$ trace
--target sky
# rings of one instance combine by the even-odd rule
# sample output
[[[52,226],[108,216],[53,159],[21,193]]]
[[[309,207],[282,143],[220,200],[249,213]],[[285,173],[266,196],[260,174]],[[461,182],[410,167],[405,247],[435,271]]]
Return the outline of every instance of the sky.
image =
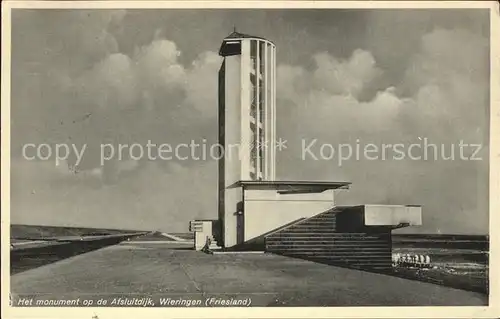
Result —
[[[351,189],[340,191],[335,198],[339,204],[419,204],[423,210],[423,226],[407,228],[404,232],[425,233],[488,234],[489,81],[489,12],[484,10],[346,10],[291,10],[153,9],[115,10],[40,10],[14,9],[12,17],[11,138],[11,222],[23,224],[115,228],[185,232],[192,218],[217,218],[217,164],[215,160],[135,160],[129,156],[100,165],[100,144],[167,143],[171,145],[193,141],[209,145],[217,142],[217,76],[222,60],[218,53],[222,39],[234,30],[267,38],[277,45],[277,135],[287,141],[287,148],[277,153],[277,180],[323,180],[352,182]],[[347,143],[353,146],[400,144],[407,146],[425,141],[438,145],[436,154],[431,148],[425,160],[352,158],[339,163],[337,157],[317,159],[303,155],[303,143],[309,145],[315,143],[310,149],[318,156],[322,144],[336,146]],[[79,146],[88,145],[75,171],[76,156],[57,164],[54,158],[31,160],[22,155],[23,145],[62,144]],[[467,160],[459,157],[459,142],[481,146],[477,155],[473,146],[463,149]],[[442,144],[448,158],[454,146],[454,161],[440,158]]]

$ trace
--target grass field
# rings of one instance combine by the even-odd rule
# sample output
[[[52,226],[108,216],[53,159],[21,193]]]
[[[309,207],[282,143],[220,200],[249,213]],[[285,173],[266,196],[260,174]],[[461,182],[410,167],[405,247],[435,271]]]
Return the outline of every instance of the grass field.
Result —
[[[116,234],[125,233],[130,233],[139,232],[135,230],[107,229],[72,227],[46,226],[34,225],[25,225],[15,224],[10,226],[10,235],[11,241],[44,239],[46,238],[73,236],[80,236],[85,234],[98,233]]]

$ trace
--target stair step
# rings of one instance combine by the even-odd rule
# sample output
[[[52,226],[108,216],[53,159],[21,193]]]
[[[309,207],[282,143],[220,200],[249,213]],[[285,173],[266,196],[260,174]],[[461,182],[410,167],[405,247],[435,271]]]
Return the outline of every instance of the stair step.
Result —
[[[294,235],[299,234],[310,235],[331,234],[336,234],[335,229],[314,228],[312,227],[306,227],[302,228],[291,228],[283,230],[283,231],[272,234],[273,235],[277,235],[290,234]]]
[[[336,225],[296,225],[296,226],[289,228],[286,230],[284,230],[284,232],[309,231],[332,231],[336,230]]]
[[[374,242],[370,243],[362,242],[339,242],[323,243],[319,242],[303,243],[297,243],[289,242],[287,243],[266,243],[266,246],[271,247],[300,247],[317,246],[346,247],[344,248],[363,247],[385,247],[389,248],[392,246],[386,243]]]
[[[318,229],[312,231],[305,229],[284,229],[286,230],[269,235],[268,237],[279,235],[322,235],[326,234],[330,235],[334,235],[338,237],[351,238],[357,237],[370,238],[385,238],[390,237],[390,235],[378,234],[371,234],[349,233],[339,233],[332,229],[327,231]]]
[[[305,251],[315,252],[316,251],[326,251],[334,253],[342,253],[365,254],[369,254],[375,252],[381,252],[389,254],[391,253],[391,250],[385,247],[373,247],[369,250],[350,250],[345,248],[339,249],[332,247],[296,247],[292,248],[288,247],[266,247],[266,251],[272,252],[277,251],[281,251],[283,252],[288,251],[292,252]]]
[[[289,257],[309,259],[315,258],[316,260],[339,261],[343,261],[348,262],[357,261],[367,263],[383,263],[392,264],[390,258],[386,256],[353,256],[347,255],[337,256],[325,254],[308,255],[306,254],[296,254],[282,253],[281,255]]]
[[[385,236],[386,237],[390,235],[391,234],[378,233],[358,232],[340,232],[334,231],[336,232],[330,232],[328,233],[334,234],[338,236],[351,237],[358,237],[362,236],[364,237],[368,236],[375,237]],[[288,230],[293,228],[290,228],[286,229],[283,230],[274,234],[284,233]],[[314,232],[309,232],[309,234],[317,234]]]
[[[380,252],[385,252],[389,253],[392,252],[392,248],[385,246],[376,246],[360,248],[349,247],[343,246],[345,247],[340,247],[323,245],[323,246],[318,245],[316,246],[269,246],[265,248],[268,250],[295,251],[312,251],[319,250],[337,252],[361,253]]]
[[[385,262],[377,262],[371,263],[364,261],[351,261],[351,260],[347,262],[334,260],[327,260],[308,258],[307,260],[315,262],[326,263],[331,265],[346,266],[359,269],[390,269],[392,268],[392,264]]]
[[[385,246],[375,246],[360,248],[361,249],[350,247],[322,246],[296,246],[292,247],[288,246],[267,246],[266,249],[268,251],[286,251],[301,250],[303,251],[319,249],[340,252],[353,252],[360,253],[358,252],[367,253],[373,251],[381,251],[390,252],[393,250],[389,247]]]
[[[326,253],[331,253],[337,255],[376,255],[380,254],[387,255],[387,256],[392,254],[389,250],[385,250],[363,251],[340,251],[329,249],[316,248],[314,249],[275,249],[270,251],[278,251],[297,254],[307,253],[308,254],[314,254],[319,252]]]
[[[334,265],[346,265],[358,267],[377,267],[392,268],[392,264],[390,262],[386,261],[379,260],[375,261],[359,260],[340,260],[320,258],[306,257],[308,258],[303,258],[306,260]],[[299,258],[296,256],[286,256],[293,258]]]
[[[331,262],[356,264],[381,264],[392,265],[391,261],[386,258],[378,258],[369,256],[365,258],[357,257],[341,256],[337,257],[331,256],[323,256],[319,255],[315,256],[302,255],[298,255],[282,254],[283,256],[295,258],[300,258],[313,261],[327,262]]]
[[[293,229],[299,227],[303,227],[305,226],[313,228],[314,227],[327,227],[325,226],[331,227],[335,227],[337,226],[336,223],[328,222],[317,223],[315,222],[303,222],[305,223],[296,224],[291,226],[285,229]]]
[[[355,238],[349,239],[330,236],[312,237],[306,237],[303,236],[299,237],[294,237],[272,238],[266,238],[265,241],[267,243],[285,243],[287,244],[295,242],[299,243],[320,242],[330,243],[332,242],[336,243],[347,242],[345,243],[354,242],[373,242],[386,243],[388,244],[392,242],[384,239],[367,239]]]
[[[367,238],[387,238],[391,235],[379,234],[375,234],[363,233],[365,234],[357,233],[341,233],[332,229],[330,230],[321,230],[317,229],[312,231],[307,229],[286,229],[286,230],[279,232],[274,233],[266,237],[269,237],[279,235],[324,235],[324,234],[333,235],[338,237],[349,238],[354,238],[358,237]]]
[[[336,221],[334,220],[307,220],[300,222],[294,225],[314,224],[316,225],[329,224],[336,224]],[[291,225],[292,227],[294,226],[292,225]]]
[[[277,243],[284,242],[282,243],[301,242],[347,242],[345,243],[354,242],[371,242],[390,243],[390,241],[382,239],[362,239],[358,238],[350,239],[341,238],[330,236],[323,236],[319,237],[296,237],[274,238],[267,238],[266,241],[268,243]]]
[[[324,245],[345,246],[349,247],[354,246],[362,246],[373,245],[388,246],[392,246],[389,242],[385,241],[377,240],[343,240],[331,239],[325,240],[324,238],[320,238],[315,240],[308,240],[306,239],[285,241],[275,240],[265,241],[265,244],[270,246],[273,245],[284,245],[288,246],[313,244],[314,245]]]
[[[265,245],[270,247],[275,246],[281,246],[285,247],[296,246],[307,246],[311,245],[322,246],[349,247],[393,247],[389,243],[378,241],[369,242],[365,241],[334,241],[325,243],[321,241],[299,242],[293,242],[266,242]]]
[[[303,222],[305,223],[296,224],[291,226],[290,228],[301,226],[322,227],[320,226],[334,226],[337,224],[333,222]]]
[[[323,247],[319,246],[314,247],[308,246],[297,246],[293,247],[289,246],[268,246],[267,245],[266,250],[270,251],[273,250],[279,250],[283,251],[288,250],[299,250],[328,249],[332,251],[348,251],[357,252],[382,251],[391,251],[393,250],[389,247],[379,246],[366,247],[363,249],[355,249],[352,247],[346,247],[324,246]]]
[[[375,263],[379,263],[392,264],[391,259],[383,256],[342,256],[320,255],[312,255],[294,254],[290,254],[282,254],[281,255],[289,257],[309,259],[309,260],[326,261],[337,261],[349,263],[350,262],[361,262],[370,264]]]
[[[369,245],[379,245],[392,246],[389,241],[379,240],[359,240],[355,239],[351,240],[344,240],[332,238],[313,238],[315,239],[301,238],[303,239],[283,240],[276,239],[270,240],[265,240],[266,245],[310,245],[308,244],[317,245],[333,245],[338,246],[336,245],[356,246],[361,242],[362,246]]]
[[[294,232],[285,232],[273,234],[267,237],[268,239],[275,238],[319,238],[326,237],[342,239],[350,240],[351,239],[362,239],[387,240],[389,239],[377,236],[344,236],[339,234],[332,231],[326,232],[325,231],[311,232],[310,231],[304,232],[303,230],[299,230]]]
[[[337,217],[336,214],[322,214],[318,215],[308,218],[309,220],[316,219],[335,219]]]

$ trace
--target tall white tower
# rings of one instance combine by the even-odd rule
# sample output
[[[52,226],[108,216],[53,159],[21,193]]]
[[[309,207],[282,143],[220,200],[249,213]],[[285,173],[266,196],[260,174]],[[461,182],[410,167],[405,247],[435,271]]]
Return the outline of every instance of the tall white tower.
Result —
[[[275,180],[275,149],[274,145],[276,128],[275,127],[276,102],[275,85],[276,72],[275,63],[275,44],[265,39],[234,32],[223,40],[219,54],[224,57],[219,76],[219,122],[220,130],[219,141],[227,153],[232,146],[239,145],[239,159],[240,173],[235,176],[235,180]],[[236,158],[225,156],[225,162],[231,161]]]
[[[236,183],[242,181],[275,181],[276,159],[275,144],[276,132],[276,46],[270,41],[262,38],[239,33],[235,31],[223,40],[219,53],[224,58],[219,73],[219,144],[224,148],[224,155],[219,160],[219,220],[226,224],[234,219],[235,209],[238,205],[239,191],[230,187]]]
[[[360,245],[359,238],[365,236],[367,231],[385,236],[382,245],[387,245],[389,254],[384,255],[390,267],[390,235],[390,230],[405,224],[421,225],[421,208],[408,205],[387,205],[335,206],[334,193],[336,189],[348,189],[350,182],[275,180],[276,90],[276,46],[266,39],[239,33],[235,31],[223,40],[219,53],[224,58],[219,73],[219,142],[223,150],[218,162],[219,166],[218,220],[197,221],[195,243],[209,243],[212,235],[224,249],[244,250],[249,249],[264,249],[280,253],[286,252],[288,246],[276,232],[286,232],[297,223],[321,214],[334,214],[335,226],[327,226],[333,236],[343,236],[344,232],[358,234],[354,236],[347,236],[344,242],[355,247]],[[344,259],[345,250],[336,252],[329,243],[324,247],[332,259]],[[324,232],[325,228],[316,228],[318,221],[313,219],[311,232]],[[266,245],[274,241],[280,242],[283,247],[276,250],[275,245]],[[302,242],[304,237],[299,237],[298,241]],[[358,258],[356,249],[354,258]],[[269,236],[274,236],[268,243]],[[317,238],[312,234],[311,240]]]

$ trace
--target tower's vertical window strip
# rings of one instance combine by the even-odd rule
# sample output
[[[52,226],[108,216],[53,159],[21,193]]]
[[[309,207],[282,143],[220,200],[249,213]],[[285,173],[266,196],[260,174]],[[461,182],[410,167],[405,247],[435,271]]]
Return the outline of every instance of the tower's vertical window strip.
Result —
[[[264,175],[265,162],[264,159],[265,154],[264,121],[265,117],[264,108],[266,91],[265,90],[265,66],[267,62],[265,54],[265,49],[266,43],[263,41],[259,41],[258,51],[259,63],[258,83],[259,85],[258,115],[259,131],[259,142],[258,140],[259,149],[258,153],[259,159],[259,169],[260,179],[263,179]]]
[[[264,84],[264,90],[265,94],[264,99],[264,114],[263,119],[264,141],[265,145],[264,152],[264,170],[263,174],[265,179],[268,179],[269,175],[269,152],[268,150],[271,145],[269,141],[268,123],[269,101],[269,51],[270,53],[269,47],[269,43],[265,43],[264,55],[265,59],[265,65],[263,78]]]
[[[272,128],[272,137],[273,141],[276,141],[276,129],[275,125],[276,107],[276,67],[275,68],[276,60],[276,51],[275,47],[273,47],[272,58],[272,68],[273,72],[272,79],[272,105],[271,110],[272,114],[271,118],[272,118],[271,122]],[[276,172],[275,171],[276,154],[276,150],[273,146],[272,153],[272,158],[271,162],[272,168],[272,174],[271,179],[274,180]]]
[[[258,149],[255,153],[256,157],[255,159],[256,165],[256,169],[257,179],[260,179],[261,175],[260,149],[261,147],[260,142],[260,138],[261,132],[259,128],[260,126],[260,107],[261,83],[260,79],[261,75],[260,70],[260,41],[255,40],[256,46],[256,84],[257,82],[256,89],[256,94],[257,108],[256,117],[257,129],[256,140],[254,140],[253,147]]]
[[[250,100],[250,125],[251,137],[249,142],[250,154],[250,178],[254,180],[257,176],[257,154],[256,150],[257,146],[257,128],[256,126],[258,102],[258,89],[257,66],[257,45],[256,41],[252,40],[250,42],[250,65],[251,70],[249,75],[250,77],[251,93]]]
[[[256,90],[257,86],[256,71],[257,61],[256,57],[257,53],[257,49],[255,41],[250,41],[250,55],[251,65],[250,80],[252,86],[251,91],[251,106],[250,115],[252,119],[256,118],[257,106]]]

